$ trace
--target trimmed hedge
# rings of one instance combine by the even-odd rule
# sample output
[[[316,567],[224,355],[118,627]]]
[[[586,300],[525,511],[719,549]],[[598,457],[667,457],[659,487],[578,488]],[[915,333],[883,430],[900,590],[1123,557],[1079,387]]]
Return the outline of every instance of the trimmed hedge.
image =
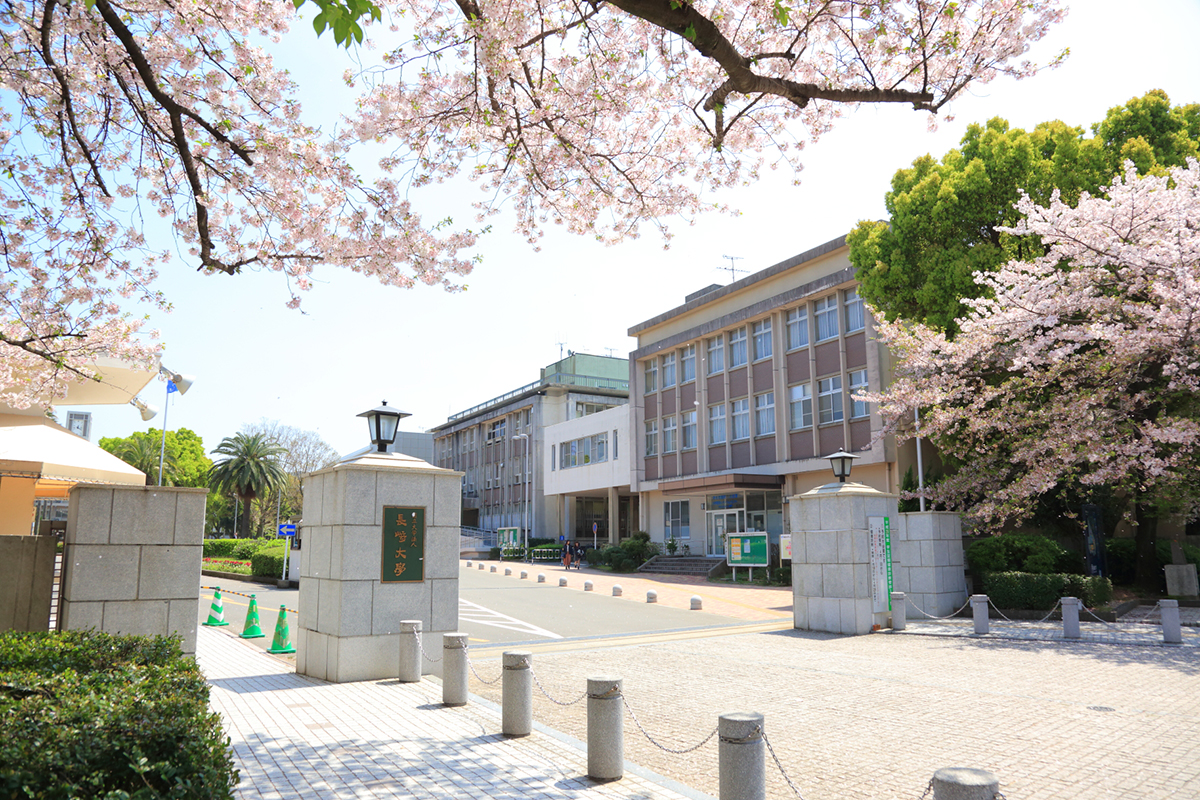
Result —
[[[1067,550],[1055,541],[1042,536],[1025,534],[1003,534],[975,542],[967,548],[966,557],[971,568],[979,573],[1016,571],[1039,574],[1064,573],[1081,573],[1083,569],[1082,557],[1078,554]]]
[[[1136,541],[1131,538],[1110,538],[1105,541],[1106,565],[1114,583],[1124,585],[1133,584],[1136,572]],[[1155,552],[1157,563],[1157,567],[1160,572],[1163,566],[1171,563],[1170,540],[1156,540]],[[1200,548],[1187,544],[1182,544],[1186,560],[1200,568]]]
[[[0,632],[0,765],[0,795],[13,798],[98,798],[130,800],[232,798],[238,775],[219,716],[208,709],[209,690],[194,660],[182,655],[178,638],[119,636],[93,631],[35,632]]]
[[[250,557],[251,565],[251,575],[261,577],[272,577],[279,578],[282,574],[285,548],[283,542],[279,540],[273,540],[272,546],[264,547],[258,550]]]
[[[1068,574],[1039,574],[1020,572],[989,572],[984,575],[984,592],[995,606],[1002,609],[1051,610],[1062,597],[1078,597],[1086,607],[1094,608],[1109,603],[1113,598],[1112,582],[1105,578]]]
[[[254,554],[264,549],[281,546],[282,539],[277,537],[264,537],[260,538],[228,539],[204,539],[203,544],[203,556],[210,558],[230,558],[247,561],[251,560]]]

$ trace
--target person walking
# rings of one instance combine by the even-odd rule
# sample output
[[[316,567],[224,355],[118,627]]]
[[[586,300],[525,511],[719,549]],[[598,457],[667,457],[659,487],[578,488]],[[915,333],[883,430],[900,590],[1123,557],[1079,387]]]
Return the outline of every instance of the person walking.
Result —
[[[584,550],[584,546],[576,542],[573,555],[573,564],[575,569],[577,570],[581,569],[581,563]]]
[[[569,569],[571,558],[571,543],[565,541],[561,553],[561,560],[565,569]]]

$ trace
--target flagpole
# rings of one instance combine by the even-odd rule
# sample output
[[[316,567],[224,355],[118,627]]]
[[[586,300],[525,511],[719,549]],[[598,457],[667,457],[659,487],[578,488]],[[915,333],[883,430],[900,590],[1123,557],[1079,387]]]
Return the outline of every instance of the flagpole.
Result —
[[[169,408],[169,399],[172,383],[169,379],[167,383],[164,405],[164,414],[162,436],[160,451],[160,459],[158,479],[158,486],[162,486],[163,471],[163,467],[165,456],[165,439],[167,427],[167,419]]]

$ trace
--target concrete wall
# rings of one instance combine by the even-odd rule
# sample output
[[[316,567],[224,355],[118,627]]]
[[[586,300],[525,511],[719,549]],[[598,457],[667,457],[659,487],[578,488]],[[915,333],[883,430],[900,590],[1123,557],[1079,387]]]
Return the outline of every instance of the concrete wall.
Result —
[[[421,620],[426,651],[436,658],[441,654],[441,634],[457,630],[459,553],[462,473],[440,469],[414,459],[389,454],[364,458],[364,463],[344,462],[305,478],[303,525],[304,545],[300,552],[299,622],[296,630],[297,672],[333,682],[394,678],[399,674],[400,620]],[[418,583],[382,583],[383,506],[425,507],[426,513],[424,580]],[[433,672],[434,665],[423,659],[423,670]]]
[[[35,631],[47,631],[49,626],[56,545],[57,539],[53,536],[10,536],[0,536],[0,630]]]
[[[106,487],[77,485],[70,490],[62,594],[63,629],[97,629],[112,633],[148,635],[180,634],[184,653],[194,654],[198,615],[206,489],[155,487]]]
[[[931,616],[947,616],[967,601],[960,515],[949,512],[910,512],[897,515],[899,519],[892,532],[893,575],[894,589],[906,593],[909,604],[907,618],[924,619],[924,615],[912,608],[913,604]]]

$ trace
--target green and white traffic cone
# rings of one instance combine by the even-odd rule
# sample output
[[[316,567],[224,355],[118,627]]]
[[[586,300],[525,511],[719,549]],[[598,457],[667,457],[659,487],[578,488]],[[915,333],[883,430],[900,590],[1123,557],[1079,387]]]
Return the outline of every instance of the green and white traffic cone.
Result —
[[[265,638],[265,633],[261,630],[259,615],[256,601],[256,597],[253,593],[250,597],[249,609],[246,616],[244,631],[239,637],[246,639]]]
[[[220,592],[220,588],[216,587],[214,593],[213,601],[211,605],[209,619],[202,625],[207,626],[227,626],[230,624],[224,619],[223,604]]]
[[[273,654],[289,654],[297,652],[290,642],[290,637],[289,628],[286,615],[287,614],[286,607],[281,605],[273,641],[272,646],[267,652]]]

